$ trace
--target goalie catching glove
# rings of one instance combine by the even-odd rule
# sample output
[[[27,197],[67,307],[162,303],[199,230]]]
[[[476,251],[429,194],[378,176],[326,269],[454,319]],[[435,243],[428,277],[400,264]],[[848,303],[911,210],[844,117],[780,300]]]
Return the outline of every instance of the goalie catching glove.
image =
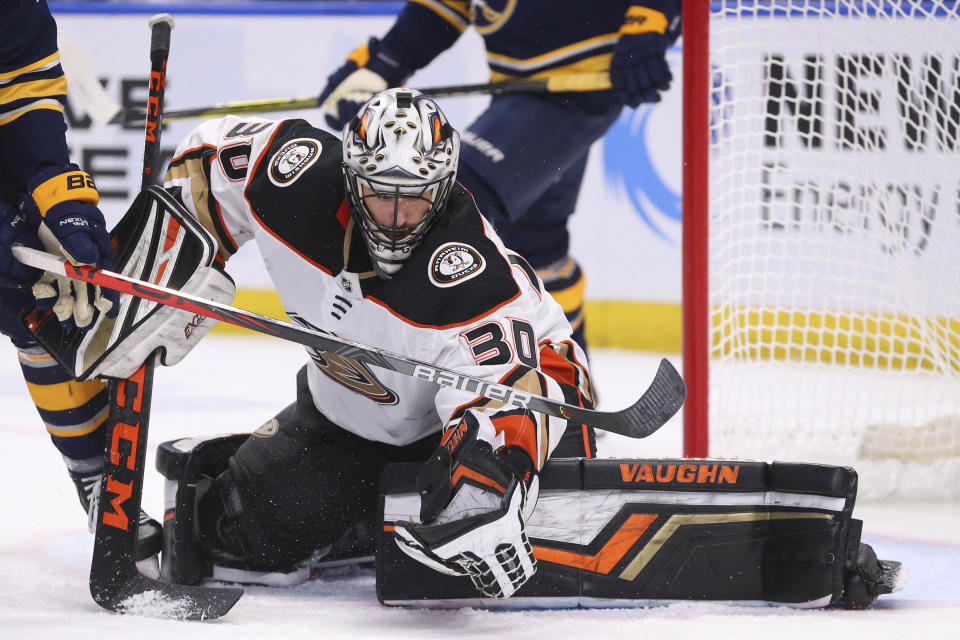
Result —
[[[446,433],[442,443],[418,474],[417,485],[421,500],[420,524],[396,521],[394,531],[396,541],[402,551],[423,564],[448,575],[469,576],[475,587],[486,597],[507,598],[514,594],[536,571],[536,561],[523,526],[536,504],[539,484],[535,466],[527,453],[518,447],[510,446],[494,450],[488,440],[482,437],[479,419],[469,412],[460,423]],[[485,420],[490,439],[494,440],[492,424]]]

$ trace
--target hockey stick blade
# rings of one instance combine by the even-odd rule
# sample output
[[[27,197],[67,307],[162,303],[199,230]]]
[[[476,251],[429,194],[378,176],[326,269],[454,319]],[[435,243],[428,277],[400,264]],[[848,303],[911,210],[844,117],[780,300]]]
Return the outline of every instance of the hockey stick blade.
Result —
[[[228,612],[244,593],[242,589],[202,587],[166,583],[135,573],[120,580],[102,593],[97,593],[91,585],[91,593],[95,601],[104,608],[121,613],[141,613],[154,616],[196,621],[209,620],[220,618]]]
[[[558,401],[393,353],[308,328],[299,326],[104,270],[70,263],[59,257],[26,247],[16,246],[11,250],[18,261],[34,267],[97,285],[293,342],[443,386],[452,387],[515,406],[634,438],[647,437],[665,423],[681,407],[686,392],[681,377],[667,360],[663,361],[653,382],[641,398],[632,406],[620,411],[604,412]]]
[[[662,359],[655,377],[643,395],[631,406],[620,411],[607,413],[595,412],[590,421],[582,420],[587,424],[604,430],[634,438],[644,438],[655,432],[677,413],[686,398],[686,388],[681,376],[669,360]]]

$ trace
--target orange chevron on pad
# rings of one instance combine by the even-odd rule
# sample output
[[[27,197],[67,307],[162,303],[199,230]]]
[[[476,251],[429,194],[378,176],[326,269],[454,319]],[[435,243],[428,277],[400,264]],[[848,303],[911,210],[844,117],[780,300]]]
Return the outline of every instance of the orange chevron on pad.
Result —
[[[534,555],[538,560],[603,574],[608,574],[623,558],[632,547],[643,535],[657,518],[658,514],[632,514],[596,554],[589,555],[537,546],[533,546]]]

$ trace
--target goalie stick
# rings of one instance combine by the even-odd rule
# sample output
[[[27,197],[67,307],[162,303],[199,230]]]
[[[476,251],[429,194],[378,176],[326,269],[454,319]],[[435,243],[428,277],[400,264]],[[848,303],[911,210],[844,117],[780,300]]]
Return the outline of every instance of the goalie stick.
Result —
[[[151,611],[177,618],[192,620],[214,619],[224,615],[237,601],[244,592],[240,589],[227,589],[170,584],[139,574],[134,555],[142,493],[154,362],[153,354],[132,376],[123,380],[109,380],[108,387],[112,405],[107,432],[104,472],[105,480],[101,486],[100,511],[97,523],[89,583],[91,595],[100,606],[118,612],[131,612],[140,607],[148,607]]]
[[[107,381],[112,410],[107,425],[103,477],[100,492],[100,512],[97,520],[89,581],[91,596],[101,606],[110,610],[124,612],[145,606],[173,617],[195,620],[218,618],[230,610],[244,592],[239,589],[226,589],[168,584],[139,574],[134,556],[143,486],[153,374],[156,356],[154,352],[128,379]],[[151,18],[149,114],[146,122],[142,183],[145,188],[152,180],[159,150],[163,94],[173,18],[168,14],[159,14]]]
[[[644,438],[658,430],[682,405],[686,392],[682,379],[670,362],[663,358],[653,381],[637,402],[621,411],[607,412],[588,409],[519,390],[342,338],[152,284],[109,271],[70,263],[53,255],[25,247],[14,247],[13,253],[19,261],[34,267],[201,315],[307,346],[440,385],[456,388],[505,403],[633,438]]]

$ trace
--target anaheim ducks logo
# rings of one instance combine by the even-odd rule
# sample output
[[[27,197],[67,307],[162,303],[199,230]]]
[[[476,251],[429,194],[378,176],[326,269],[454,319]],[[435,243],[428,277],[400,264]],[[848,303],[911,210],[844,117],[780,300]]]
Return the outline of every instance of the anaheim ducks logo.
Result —
[[[319,158],[322,147],[318,140],[307,138],[293,139],[287,143],[276,152],[271,159],[268,173],[270,181],[277,186],[283,187],[291,184],[312,164]]]
[[[432,283],[437,286],[443,288],[454,286],[480,274],[485,269],[485,261],[478,251],[469,245],[461,243],[446,243],[437,249],[431,258],[429,265],[429,276]]]
[[[507,22],[516,8],[517,0],[471,0],[469,12],[470,21],[478,32],[485,35],[495,32]]]
[[[307,348],[308,354],[319,369],[326,375],[343,386],[363,395],[378,403],[386,405],[394,405],[398,403],[398,396],[381,382],[364,364],[349,356],[342,356],[333,352],[320,350],[315,348]],[[305,319],[298,313],[292,310],[284,310],[294,323],[318,331],[323,331]]]
[[[336,382],[383,405],[394,405],[398,403],[398,396],[379,381],[375,375],[363,364],[352,358],[325,351],[310,350],[310,355],[314,362],[321,371]]]

